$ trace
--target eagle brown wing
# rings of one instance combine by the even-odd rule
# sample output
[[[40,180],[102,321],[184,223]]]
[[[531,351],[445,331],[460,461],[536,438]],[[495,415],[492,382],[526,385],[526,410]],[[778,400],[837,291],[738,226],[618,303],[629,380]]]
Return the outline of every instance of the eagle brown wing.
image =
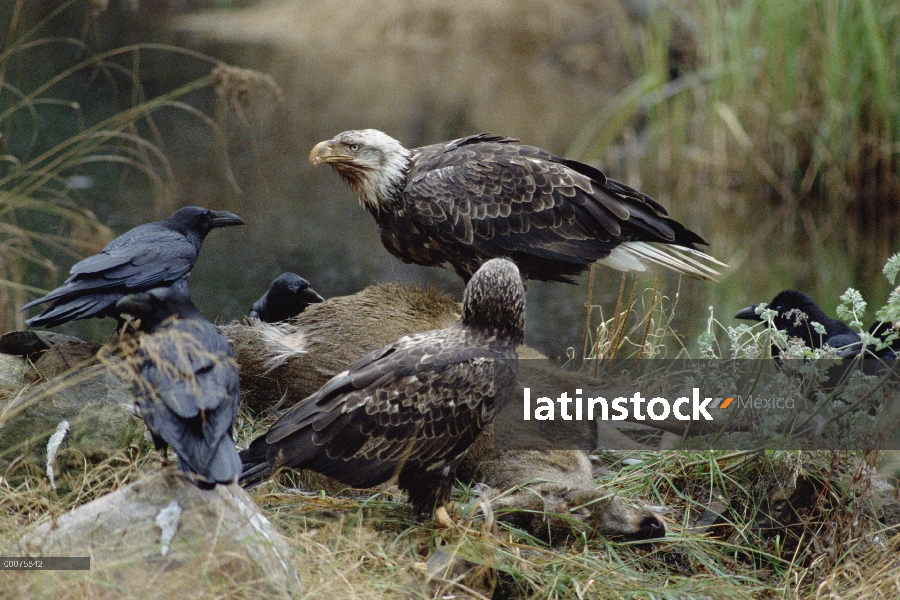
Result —
[[[494,415],[495,371],[500,360],[512,356],[447,338],[444,330],[408,336],[361,359],[280,418],[269,431],[266,438],[269,465],[311,469],[355,487],[370,487],[388,480],[401,464],[414,464],[429,472],[455,462],[471,444]]]
[[[587,165],[558,157],[536,147],[516,144],[508,138],[482,134],[446,144],[426,147],[413,152],[412,165],[404,195],[404,208],[413,220],[439,237],[444,246],[469,247],[473,252],[456,251],[457,259],[507,256],[516,260],[526,277],[557,279],[582,271],[585,266],[605,257],[619,244],[630,241],[661,242],[695,248],[706,241],[668,217],[664,208],[652,198],[605,176],[602,172]],[[474,273],[476,263],[463,269]]]

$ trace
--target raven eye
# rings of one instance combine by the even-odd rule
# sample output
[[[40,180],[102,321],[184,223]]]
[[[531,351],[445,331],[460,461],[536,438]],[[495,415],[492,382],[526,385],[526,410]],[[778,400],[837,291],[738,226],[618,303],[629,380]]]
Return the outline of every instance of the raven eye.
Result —
[[[350,150],[355,152],[359,150],[359,145],[357,144],[351,144],[350,146]]]

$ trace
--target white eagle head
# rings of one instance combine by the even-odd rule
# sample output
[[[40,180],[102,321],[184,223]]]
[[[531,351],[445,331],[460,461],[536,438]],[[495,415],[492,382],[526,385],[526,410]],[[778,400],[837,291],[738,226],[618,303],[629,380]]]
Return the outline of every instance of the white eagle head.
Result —
[[[373,129],[344,131],[331,139],[316,144],[310,154],[310,160],[313,165],[329,163],[357,194],[362,205],[374,212],[390,208],[399,208],[399,199],[405,185],[406,176],[409,169],[410,152],[395,139],[380,131]]]

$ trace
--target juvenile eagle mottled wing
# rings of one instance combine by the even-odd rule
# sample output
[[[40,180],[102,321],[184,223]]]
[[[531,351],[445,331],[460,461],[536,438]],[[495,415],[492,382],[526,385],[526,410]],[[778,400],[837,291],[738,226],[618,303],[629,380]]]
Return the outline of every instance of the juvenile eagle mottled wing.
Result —
[[[364,357],[284,415],[273,426],[266,437],[270,464],[312,469],[356,487],[370,487],[389,479],[399,465],[408,461],[436,468],[460,458],[494,414],[495,370],[505,366],[497,359],[510,358],[504,354],[466,345],[450,344],[429,332],[406,337]]]
[[[514,144],[514,140],[488,134],[481,134],[442,145],[429,146],[413,151],[411,169],[405,191],[405,209],[413,220],[439,235],[444,243],[470,246],[481,256],[546,259],[583,265],[571,270],[578,273],[584,266],[609,255],[613,248],[626,241],[643,241],[673,243],[692,248],[706,241],[667,217],[666,210],[652,198],[605,176],[602,172],[587,165],[555,156],[539,148]]]

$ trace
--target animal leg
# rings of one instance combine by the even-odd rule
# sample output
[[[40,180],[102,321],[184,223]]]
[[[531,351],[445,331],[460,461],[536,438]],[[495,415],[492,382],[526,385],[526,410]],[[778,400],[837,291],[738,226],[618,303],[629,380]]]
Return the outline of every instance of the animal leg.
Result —
[[[450,516],[446,508],[446,505],[441,505],[435,509],[434,516],[434,524],[435,528],[450,529],[454,527],[455,523]]]

